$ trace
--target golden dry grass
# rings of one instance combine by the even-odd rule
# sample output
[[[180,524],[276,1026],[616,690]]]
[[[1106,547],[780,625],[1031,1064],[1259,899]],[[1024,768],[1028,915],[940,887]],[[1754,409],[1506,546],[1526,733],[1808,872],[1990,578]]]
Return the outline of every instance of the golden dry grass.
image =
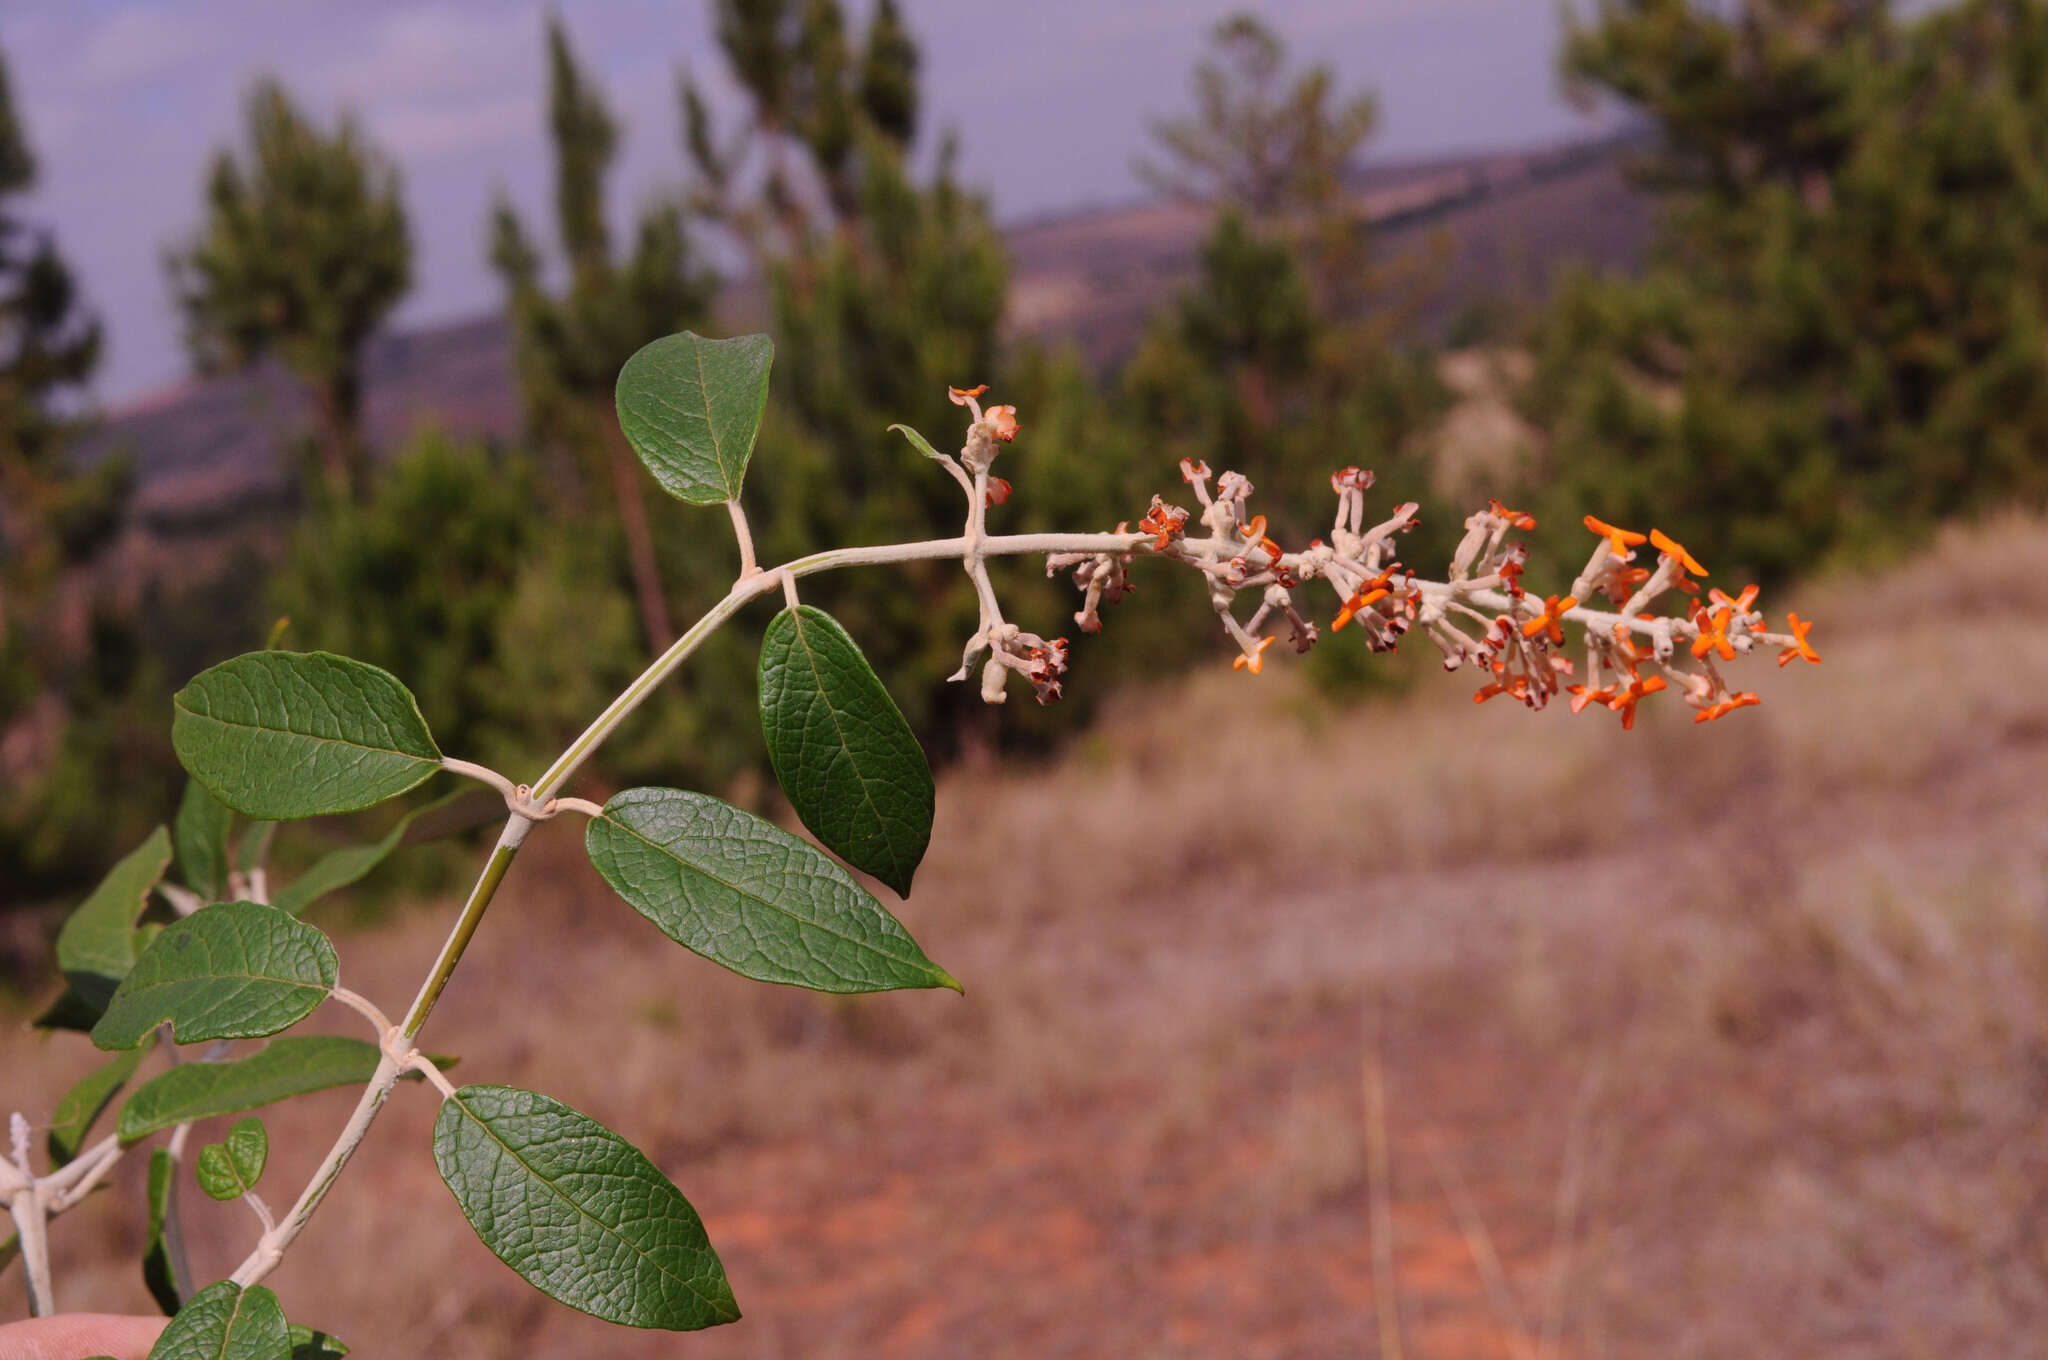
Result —
[[[1462,677],[1435,677],[1404,698],[1336,710],[1287,676],[1212,675],[1120,703],[1057,765],[955,770],[941,782],[938,834],[905,921],[970,991],[838,1001],[740,982],[677,950],[609,896],[560,826],[536,833],[427,1036],[464,1057],[460,1077],[543,1088],[634,1137],[702,1209],[748,1317],[733,1329],[686,1340],[611,1330],[535,1296],[473,1241],[426,1155],[433,1100],[408,1087],[275,1282],[293,1313],[378,1356],[1361,1355],[1374,1351],[1381,1307],[1397,1307],[1408,1355],[2017,1355],[2048,1319],[2048,823],[2040,790],[2048,779],[2048,527],[2020,520],[1960,530],[1902,569],[1805,592],[1823,668],[1744,667],[1766,704],[1705,728],[1668,702],[1624,736],[1609,716],[1472,706]],[[60,1287],[79,1306],[142,1309],[133,1179],[58,1225]],[[392,1006],[408,995],[453,906],[435,902],[343,940],[344,981]],[[1371,1052],[1384,1061],[1396,1301],[1373,1288],[1362,1077]],[[0,1035],[7,1094],[45,1111],[84,1062],[78,1044]],[[350,1099],[333,1092],[274,1115],[274,1199],[310,1167]],[[202,1274],[227,1270],[251,1234],[241,1209],[191,1206]]]

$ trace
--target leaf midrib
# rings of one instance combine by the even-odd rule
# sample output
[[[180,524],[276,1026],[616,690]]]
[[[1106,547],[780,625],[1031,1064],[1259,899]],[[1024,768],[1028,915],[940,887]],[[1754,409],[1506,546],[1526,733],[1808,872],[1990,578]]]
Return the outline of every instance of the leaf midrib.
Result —
[[[840,711],[833,703],[825,686],[816,655],[804,631],[804,621],[801,611],[791,611],[797,640],[802,646],[820,699],[831,718],[841,749],[845,750],[861,790],[862,798],[881,830],[882,847],[890,862],[892,870],[900,870],[901,860],[889,831],[889,822],[870,790],[870,783],[857,756],[847,738]]]
[[[309,740],[350,747],[365,752],[384,755],[396,755],[418,763],[438,765],[439,761],[397,748],[372,746],[345,738],[296,731],[290,728],[265,726],[259,723],[225,718],[191,709],[180,702],[175,705],[180,714],[197,720],[215,723],[224,727],[237,728],[275,735],[283,735]]]
[[[661,1274],[676,1281],[722,1316],[725,1311],[720,1300],[703,1292],[690,1278],[675,1274],[613,1226],[598,1218],[560,1189],[492,1129],[488,1123],[474,1112],[458,1092],[448,1098],[448,1102],[454,1105],[509,1156],[552,1194],[608,1234],[626,1245]]]
[[[669,847],[650,838],[608,812],[603,818],[678,864],[801,925],[813,928],[856,949],[863,950],[891,962],[914,967],[920,966],[913,960],[906,960],[887,953],[869,942],[845,934],[822,923],[806,919],[774,902],[691,861],[684,859]],[[937,968],[927,961],[924,967]]]

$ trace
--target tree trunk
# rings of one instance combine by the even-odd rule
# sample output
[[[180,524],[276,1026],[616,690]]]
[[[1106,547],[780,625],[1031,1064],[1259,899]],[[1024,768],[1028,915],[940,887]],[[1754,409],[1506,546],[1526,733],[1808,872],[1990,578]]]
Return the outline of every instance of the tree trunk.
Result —
[[[650,653],[659,653],[674,639],[670,618],[657,567],[639,462],[611,413],[606,413],[602,419],[613,477],[616,501],[624,534],[642,623]]]
[[[359,505],[367,502],[370,490],[366,451],[358,437],[359,385],[353,373],[332,375],[313,384],[317,432],[323,471],[330,489]]]

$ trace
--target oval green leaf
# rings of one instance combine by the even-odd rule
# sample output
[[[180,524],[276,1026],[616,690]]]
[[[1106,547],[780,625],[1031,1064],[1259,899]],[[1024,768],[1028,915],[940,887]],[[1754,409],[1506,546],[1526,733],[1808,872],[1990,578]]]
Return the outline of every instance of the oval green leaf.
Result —
[[[142,1264],[144,1282],[162,1312],[171,1317],[180,1311],[189,1292],[189,1270],[185,1262],[177,1189],[177,1158],[165,1147],[152,1149],[147,1181],[148,1233]]]
[[[623,898],[680,944],[746,977],[832,992],[851,993],[961,985],[930,960],[897,920],[840,866],[805,841],[764,820],[706,795],[675,789],[645,788],[621,792],[586,827],[586,849],[593,864]]]
[[[537,1289],[562,1303],[616,1324],[690,1331],[734,1321],[740,1316],[729,1283],[698,1216],[679,1190],[636,1148],[598,1122],[547,1096],[504,1086],[465,1086],[443,1103],[434,1129],[434,1154],[442,1177],[484,1245]]]
[[[338,980],[338,961],[332,944],[321,931],[273,908],[248,901],[209,906],[164,929],[137,961],[113,997],[90,1038],[103,1049],[125,1049],[142,1041],[157,1024],[171,1023],[175,1042],[266,1036],[291,1026],[318,1006]]]
[[[622,367],[615,392],[621,431],[650,472],[669,494],[692,504],[713,504],[738,498],[765,406],[774,342],[761,333],[717,341],[687,331],[648,343]]]
[[[381,1058],[376,1044],[341,1036],[294,1036],[277,1039],[260,1052],[245,1058],[220,1062],[188,1062],[160,1074],[137,1089],[121,1108],[116,1130],[124,1145],[179,1124],[258,1108],[289,1098],[335,1087],[367,1084]]]
[[[266,1131],[260,1119],[253,1116],[238,1121],[230,1130],[222,1143],[207,1145],[201,1149],[196,1162],[196,1177],[203,1191],[215,1200],[228,1201],[239,1198],[255,1188],[267,1163],[268,1144]]]
[[[289,1328],[291,1343],[291,1360],[339,1360],[349,1354],[349,1348],[331,1335],[294,1322]]]
[[[395,677],[377,667],[324,652],[299,653],[272,651],[246,654],[205,670],[174,696],[173,744],[181,762],[222,804],[253,819],[286,820],[359,810],[411,789],[439,770],[441,756],[411,694]]]
[[[136,960],[135,927],[151,892],[171,863],[171,843],[167,831],[160,826],[135,850],[118,863],[64,923],[55,946],[59,965],[69,985],[68,1000],[75,1000],[77,1018],[89,1014],[96,1019]]]
[[[178,867],[187,887],[199,896],[202,905],[224,900],[229,869],[227,841],[232,815],[197,779],[188,779],[172,829]]]
[[[172,1319],[149,1354],[149,1360],[290,1360],[292,1344],[286,1320],[275,1294],[260,1285],[245,1291],[231,1280],[223,1280],[197,1293]]]
[[[428,803],[407,814],[378,841],[336,850],[325,855],[294,880],[270,893],[271,905],[297,916],[322,896],[353,884],[369,874],[403,844],[416,821],[458,800],[468,797],[472,790],[464,788]]]
[[[146,1041],[129,1051],[118,1055],[75,1085],[58,1103],[47,1138],[48,1150],[53,1166],[61,1166],[75,1158],[98,1118],[134,1073],[154,1045]]]
[[[766,630],[759,663],[759,699],[765,742],[776,776],[802,822],[830,850],[908,898],[913,877],[929,843],[935,806],[934,784],[927,758],[905,719],[851,637],[829,614],[808,605],[781,611]]]

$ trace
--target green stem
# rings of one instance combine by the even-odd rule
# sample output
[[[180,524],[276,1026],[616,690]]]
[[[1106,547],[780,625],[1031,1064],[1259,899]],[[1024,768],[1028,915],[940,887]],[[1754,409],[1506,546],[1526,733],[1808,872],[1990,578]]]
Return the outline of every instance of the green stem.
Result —
[[[747,575],[639,675],[555,761],[530,792],[535,803],[552,797],[617,726],[706,639],[746,603],[782,587],[784,580],[848,566],[960,557],[971,547],[968,538],[842,549],[813,554],[776,568]],[[272,1271],[333,1184],[383,1106],[401,1074],[396,1060],[387,1052],[361,1096],[356,1109],[288,1214],[262,1238],[232,1277],[246,1289]],[[445,988],[533,823],[516,813],[509,820],[398,1030],[405,1043],[416,1037]],[[1128,550],[1150,539],[1146,534],[1039,534],[980,539],[979,548],[985,554]]]
[[[515,816],[508,824],[472,890],[459,917],[400,1026],[403,1037],[409,1041],[418,1034],[450,978],[518,851],[519,840],[510,839],[516,834],[522,839],[527,824],[525,818]]]

